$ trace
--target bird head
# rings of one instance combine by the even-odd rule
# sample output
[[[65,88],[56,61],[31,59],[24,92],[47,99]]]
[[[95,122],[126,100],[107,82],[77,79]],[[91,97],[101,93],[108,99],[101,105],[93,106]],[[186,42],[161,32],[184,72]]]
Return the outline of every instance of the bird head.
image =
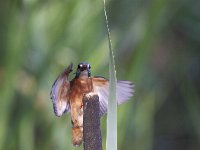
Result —
[[[90,77],[91,75],[91,70],[90,72],[91,67],[89,63],[85,62],[81,62],[80,64],[79,62],[76,73],[76,77]]]

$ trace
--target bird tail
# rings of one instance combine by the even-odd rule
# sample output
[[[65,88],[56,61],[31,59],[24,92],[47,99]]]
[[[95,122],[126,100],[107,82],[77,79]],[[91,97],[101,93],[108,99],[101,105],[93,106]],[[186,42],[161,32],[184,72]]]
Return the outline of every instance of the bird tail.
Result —
[[[83,127],[79,127],[81,126],[77,127],[73,127],[72,130],[72,140],[73,146],[78,147],[82,144],[83,138]]]

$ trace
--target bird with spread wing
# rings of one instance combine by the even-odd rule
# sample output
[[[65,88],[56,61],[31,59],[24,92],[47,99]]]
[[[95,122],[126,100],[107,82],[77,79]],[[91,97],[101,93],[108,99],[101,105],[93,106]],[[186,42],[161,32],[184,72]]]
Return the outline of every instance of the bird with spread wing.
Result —
[[[54,112],[56,116],[60,117],[64,113],[70,113],[71,117],[72,127],[72,142],[74,146],[80,146],[82,142],[83,138],[83,106],[82,99],[85,94],[94,94],[98,95],[99,99],[100,107],[100,116],[107,112],[108,101],[109,91],[109,80],[103,77],[97,76],[91,76],[91,68],[90,64],[85,62],[78,63],[78,65],[75,77],[70,82],[68,76],[72,70],[72,63],[58,76],[53,85],[51,91],[50,95],[52,100]],[[117,81],[116,91],[117,103],[120,104],[127,101],[133,94],[133,86],[132,82],[128,81]]]

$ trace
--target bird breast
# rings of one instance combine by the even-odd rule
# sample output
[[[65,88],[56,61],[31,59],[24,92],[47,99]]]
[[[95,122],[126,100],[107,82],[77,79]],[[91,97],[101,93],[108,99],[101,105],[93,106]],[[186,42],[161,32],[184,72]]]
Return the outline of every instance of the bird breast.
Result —
[[[70,83],[70,98],[71,100],[75,97],[77,96],[82,98],[84,94],[86,94],[93,91],[93,87],[92,80],[91,78],[84,79],[78,78],[73,79]]]

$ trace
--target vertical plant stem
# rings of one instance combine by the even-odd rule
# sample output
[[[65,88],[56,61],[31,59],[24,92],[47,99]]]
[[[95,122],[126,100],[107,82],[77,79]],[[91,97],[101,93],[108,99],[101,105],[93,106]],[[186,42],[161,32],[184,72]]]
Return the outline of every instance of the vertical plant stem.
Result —
[[[106,9],[106,5],[105,0],[103,0],[104,4],[104,9],[105,19],[107,30],[108,37],[109,51],[109,81],[110,79],[109,86],[109,93],[108,104],[107,121],[107,133],[106,146],[106,150],[117,150],[117,108],[116,91],[116,83],[117,79],[116,78],[116,73],[115,66],[114,57],[112,49],[111,35],[110,33],[108,19]]]

